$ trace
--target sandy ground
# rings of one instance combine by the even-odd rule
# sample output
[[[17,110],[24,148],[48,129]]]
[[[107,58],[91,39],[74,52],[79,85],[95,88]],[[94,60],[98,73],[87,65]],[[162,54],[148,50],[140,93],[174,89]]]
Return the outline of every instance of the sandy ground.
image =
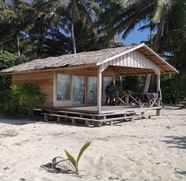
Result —
[[[0,181],[74,181],[78,180],[83,181],[108,180],[131,181],[178,181],[186,180],[186,110],[176,110],[163,110],[162,116],[146,120],[138,120],[131,122],[121,124],[117,126],[108,126],[97,128],[92,128],[64,125],[52,123],[35,122],[31,122],[24,120],[16,120],[0,119]],[[71,174],[53,173],[49,173],[39,166],[46,163],[54,157],[60,155],[64,155],[64,149],[68,149],[74,153],[78,153],[80,146],[89,140],[93,142],[80,162],[80,176],[76,176]]]

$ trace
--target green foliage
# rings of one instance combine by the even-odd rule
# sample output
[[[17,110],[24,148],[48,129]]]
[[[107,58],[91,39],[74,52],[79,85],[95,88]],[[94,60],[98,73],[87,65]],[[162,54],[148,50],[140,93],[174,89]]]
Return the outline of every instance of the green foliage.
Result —
[[[22,56],[18,56],[14,53],[8,52],[10,51],[2,50],[0,52],[0,64],[1,64],[5,67],[9,67],[22,63],[26,61],[26,57]]]
[[[135,92],[141,94],[143,92],[145,81],[145,77],[143,76],[126,76],[122,78],[122,86],[124,90],[129,90],[133,92]]]
[[[76,1],[72,0],[68,2],[66,2],[59,0],[53,0],[45,1],[47,0],[32,1],[29,3],[26,1],[13,1],[6,6],[6,12],[11,12],[9,16],[5,12],[1,14],[0,10],[0,45],[3,50],[10,51],[18,55],[28,56],[29,59],[33,59],[42,57],[55,56],[61,55],[65,53],[73,52],[72,29],[72,24],[74,24],[75,38],[77,41],[77,50],[82,51],[96,49],[103,45],[104,39],[97,34],[92,17],[96,18],[97,16],[92,7],[92,1],[84,2],[80,0]],[[92,47],[92,40],[94,44]]]
[[[74,156],[71,154],[66,150],[65,149],[65,153],[68,159],[72,165],[75,169],[75,171],[78,175],[78,167],[77,162]]]
[[[122,34],[124,39],[125,39],[128,34],[137,27],[141,30],[148,29],[149,33],[149,39],[147,42],[157,51],[163,55],[169,52],[174,56],[181,53],[180,48],[185,46],[183,46],[182,42],[185,42],[186,28],[185,24],[186,20],[186,6],[185,1],[181,0],[150,0],[138,0],[132,1],[122,0],[118,1],[110,0],[101,0],[100,2],[103,9],[99,19],[100,25],[105,31],[112,35],[117,33]],[[178,59],[175,61],[179,61]]]
[[[35,108],[39,107],[43,105],[45,101],[45,96],[41,93],[39,88],[37,86],[30,84],[26,84],[22,85],[14,86],[10,89],[0,91],[0,108],[1,112],[5,114],[16,115],[27,115],[31,116],[32,114],[32,109]]]
[[[171,5],[173,2],[172,0],[166,1],[168,0],[158,0],[156,10],[153,18],[153,22],[155,23],[159,23],[161,20],[162,16],[164,16],[164,13],[168,11],[170,9],[168,9]]]
[[[176,75],[178,76],[170,77],[166,77],[162,78],[161,83],[162,87],[163,103],[168,104],[176,104],[182,101],[186,98],[186,83],[185,85],[186,79],[186,75]]]
[[[9,89],[10,83],[10,78],[8,76],[4,76],[0,75],[0,91],[5,91]]]
[[[19,109],[17,102],[15,98],[12,94],[11,90],[9,89],[5,89],[7,90],[1,90],[0,93],[0,112],[1,114],[10,115],[15,115],[19,114],[18,108]]]
[[[79,174],[79,165],[80,159],[81,159],[83,154],[88,147],[90,146],[91,142],[88,142],[84,144],[80,150],[79,154],[78,155],[76,159],[75,156],[72,155],[69,151],[65,150],[65,153],[68,159],[74,168],[75,169],[75,173],[78,174]]]
[[[19,107],[16,101],[15,97],[12,93],[12,91],[10,88],[10,76],[0,75],[0,111],[4,113],[11,114],[19,113],[18,107],[19,109]],[[15,54],[5,50],[1,50],[0,53],[0,69],[7,68],[23,62],[27,59],[23,56],[18,56]]]

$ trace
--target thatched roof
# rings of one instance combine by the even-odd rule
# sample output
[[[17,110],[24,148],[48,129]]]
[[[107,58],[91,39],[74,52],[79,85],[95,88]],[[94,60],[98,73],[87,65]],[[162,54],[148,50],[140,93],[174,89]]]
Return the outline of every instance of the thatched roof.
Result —
[[[97,51],[83,52],[75,54],[69,54],[56,57],[50,57],[42,59],[38,59],[25,63],[6,69],[2,70],[1,73],[13,74],[16,73],[25,72],[29,72],[39,70],[53,69],[67,67],[71,67],[83,65],[93,65],[97,66],[100,65],[108,60],[109,60],[120,55],[126,54],[132,51],[137,51],[144,55],[145,56],[150,60],[161,68],[166,72],[176,72],[176,69],[171,66],[148,47],[144,44],[139,44],[141,45],[131,46],[127,46],[115,48],[111,48],[99,50]]]

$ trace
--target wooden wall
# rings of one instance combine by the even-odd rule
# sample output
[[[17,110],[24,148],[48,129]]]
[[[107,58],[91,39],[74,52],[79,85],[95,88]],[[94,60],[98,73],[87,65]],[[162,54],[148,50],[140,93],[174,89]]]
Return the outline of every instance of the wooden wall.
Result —
[[[18,85],[26,83],[32,83],[38,85],[40,88],[42,93],[46,95],[46,105],[44,106],[49,106],[49,107],[53,106],[53,72],[36,72],[34,73],[28,73],[12,75],[12,85]]]
[[[134,74],[138,73],[136,72],[138,70],[139,74],[142,72],[146,73],[146,70],[153,71],[155,73],[159,73],[160,69],[158,66],[141,54],[139,52],[135,51],[134,51],[116,58],[101,65],[102,68],[104,69],[110,66],[114,67],[123,68],[124,72],[123,73],[130,74]],[[137,70],[135,71],[132,70]],[[127,72],[127,68],[128,70]]]

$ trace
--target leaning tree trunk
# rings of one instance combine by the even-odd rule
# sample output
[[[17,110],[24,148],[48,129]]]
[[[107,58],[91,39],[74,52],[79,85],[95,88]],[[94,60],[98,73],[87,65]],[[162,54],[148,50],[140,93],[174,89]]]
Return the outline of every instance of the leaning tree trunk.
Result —
[[[74,23],[72,23],[71,28],[71,35],[72,39],[73,49],[74,54],[76,54],[77,53],[76,44],[75,34],[74,29]]]
[[[20,41],[19,34],[17,34],[17,55],[20,56],[21,56],[20,47]]]

